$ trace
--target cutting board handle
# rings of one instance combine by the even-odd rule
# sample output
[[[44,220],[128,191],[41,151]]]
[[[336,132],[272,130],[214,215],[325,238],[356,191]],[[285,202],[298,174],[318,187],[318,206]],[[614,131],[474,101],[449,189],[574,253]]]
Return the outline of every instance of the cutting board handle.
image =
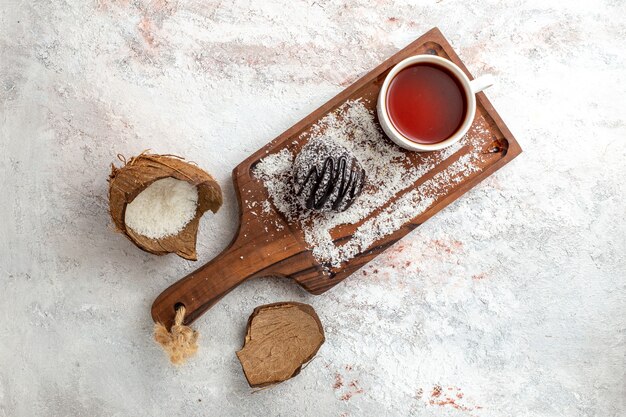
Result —
[[[206,264],[175,283],[160,294],[153,303],[151,311],[152,317],[155,322],[160,322],[169,328],[173,324],[175,313],[178,307],[183,305],[186,309],[185,324],[189,324],[194,321],[232,290],[247,279],[256,275],[268,267],[268,259],[260,255],[263,251],[251,250],[251,245],[236,238],[222,253]]]
[[[266,213],[261,208],[248,203],[267,200],[262,188],[250,177],[251,162],[239,164],[233,172],[233,180],[239,207],[239,227],[233,240],[220,254],[208,263],[176,282],[160,294],[153,303],[151,311],[153,321],[162,323],[169,328],[174,322],[176,311],[179,306],[184,306],[186,310],[184,324],[191,324],[227,294],[243,282],[250,278],[267,276],[292,277],[309,292],[318,293],[317,288],[309,284],[308,279],[323,274],[308,250],[304,250],[302,239],[292,232],[283,218],[273,217],[267,222]]]

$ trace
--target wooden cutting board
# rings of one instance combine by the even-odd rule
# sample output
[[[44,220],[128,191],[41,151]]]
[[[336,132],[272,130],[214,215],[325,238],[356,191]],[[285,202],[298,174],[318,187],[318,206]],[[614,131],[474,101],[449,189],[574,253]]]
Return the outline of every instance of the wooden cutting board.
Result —
[[[394,193],[386,203],[355,224],[343,224],[330,231],[332,243],[338,247],[350,241],[365,227],[377,226],[376,222],[401,222],[393,231],[380,237],[337,265],[315,256],[306,238],[302,221],[288,219],[271,198],[263,180],[255,176],[254,168],[260,161],[285,149],[294,156],[308,140],[316,124],[327,115],[338,110],[348,101],[356,99],[375,114],[376,98],[387,73],[397,63],[410,56],[420,54],[434,54],[448,59],[455,63],[472,79],[471,75],[440,31],[434,28],[391,57],[241,163],[233,171],[234,187],[238,197],[240,214],[238,231],[229,246],[213,260],[175,283],[158,296],[152,307],[152,318],[170,327],[173,322],[176,309],[183,304],[186,308],[186,325],[194,321],[239,284],[250,278],[266,276],[288,277],[294,280],[310,293],[320,294],[339,283],[443,208],[521,153],[521,149],[511,133],[484,94],[477,94],[477,113],[469,137],[456,150],[443,154],[409,152],[394,146],[394,152],[403,152],[408,168],[419,170],[428,164],[427,169],[408,186]],[[394,213],[410,197],[421,193],[428,194],[423,210],[416,211],[414,217],[406,219],[406,209],[402,215]],[[471,159],[471,169],[463,168]]]

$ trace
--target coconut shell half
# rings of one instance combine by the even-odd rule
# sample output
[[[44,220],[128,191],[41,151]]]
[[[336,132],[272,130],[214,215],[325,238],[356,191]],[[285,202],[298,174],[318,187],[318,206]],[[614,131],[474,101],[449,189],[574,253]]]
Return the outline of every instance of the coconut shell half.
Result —
[[[148,154],[144,153],[127,161],[120,157],[124,164],[120,169],[112,165],[112,169],[109,179],[109,210],[114,223],[117,230],[123,233],[139,248],[150,253],[161,255],[169,253],[175,253],[183,258],[190,260],[197,260],[196,242],[199,220],[208,209],[216,213],[222,205],[222,193],[219,185],[212,176],[195,165],[175,156]],[[124,216],[127,205],[144,190],[154,182],[169,177],[184,181],[196,186],[198,191],[198,204],[194,218],[177,234],[158,239],[154,239],[141,235],[126,227]]]
[[[249,319],[244,344],[241,350],[236,353],[250,387],[263,387],[279,383],[294,377],[300,373],[302,366],[310,361],[315,355],[325,340],[322,324],[314,309],[310,305],[294,302],[282,302],[256,307]]]

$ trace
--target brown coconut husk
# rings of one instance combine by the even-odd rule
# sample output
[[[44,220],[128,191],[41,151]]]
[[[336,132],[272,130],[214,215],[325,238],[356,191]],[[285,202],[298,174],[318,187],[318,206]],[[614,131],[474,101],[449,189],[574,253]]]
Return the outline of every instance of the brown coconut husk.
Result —
[[[126,161],[124,157],[117,155],[124,164],[120,169],[113,165],[109,179],[109,207],[111,216],[117,230],[126,235],[136,246],[145,251],[158,255],[174,253],[188,260],[197,260],[196,245],[197,232],[200,218],[208,209],[216,213],[222,205],[222,193],[219,185],[212,176],[195,165],[173,155],[160,155],[143,153]],[[126,207],[133,199],[154,182],[167,177],[171,177],[195,185],[198,190],[198,204],[195,216],[178,234],[158,239],[154,239],[138,234],[126,227],[124,218]]]
[[[299,374],[303,365],[309,362],[315,355],[325,340],[322,324],[314,309],[310,305],[294,302],[282,302],[256,307],[249,319],[244,344],[241,350],[236,353],[250,387],[265,387],[285,381]]]

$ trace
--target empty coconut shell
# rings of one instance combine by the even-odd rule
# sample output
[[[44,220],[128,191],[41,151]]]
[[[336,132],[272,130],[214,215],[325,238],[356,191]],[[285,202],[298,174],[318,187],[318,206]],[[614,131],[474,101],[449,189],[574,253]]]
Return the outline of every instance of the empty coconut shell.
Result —
[[[111,216],[117,230],[123,233],[136,245],[144,251],[159,255],[174,253],[188,260],[197,260],[196,241],[199,220],[207,209],[217,213],[222,203],[222,193],[219,185],[212,176],[195,165],[175,156],[169,155],[157,155],[144,153],[127,161],[120,157],[124,165],[118,169],[112,163],[112,169],[109,179],[109,207]],[[169,177],[188,182],[197,187],[198,195],[198,202],[195,216],[178,234],[155,239],[138,234],[126,226],[124,217],[127,205],[144,190],[154,182]]]
[[[318,316],[315,311],[310,305],[293,302],[283,302],[256,307],[248,321],[246,337],[242,349],[236,353],[248,382],[251,387],[261,387],[282,382],[298,375],[303,365],[313,358],[325,340],[323,328]]]

